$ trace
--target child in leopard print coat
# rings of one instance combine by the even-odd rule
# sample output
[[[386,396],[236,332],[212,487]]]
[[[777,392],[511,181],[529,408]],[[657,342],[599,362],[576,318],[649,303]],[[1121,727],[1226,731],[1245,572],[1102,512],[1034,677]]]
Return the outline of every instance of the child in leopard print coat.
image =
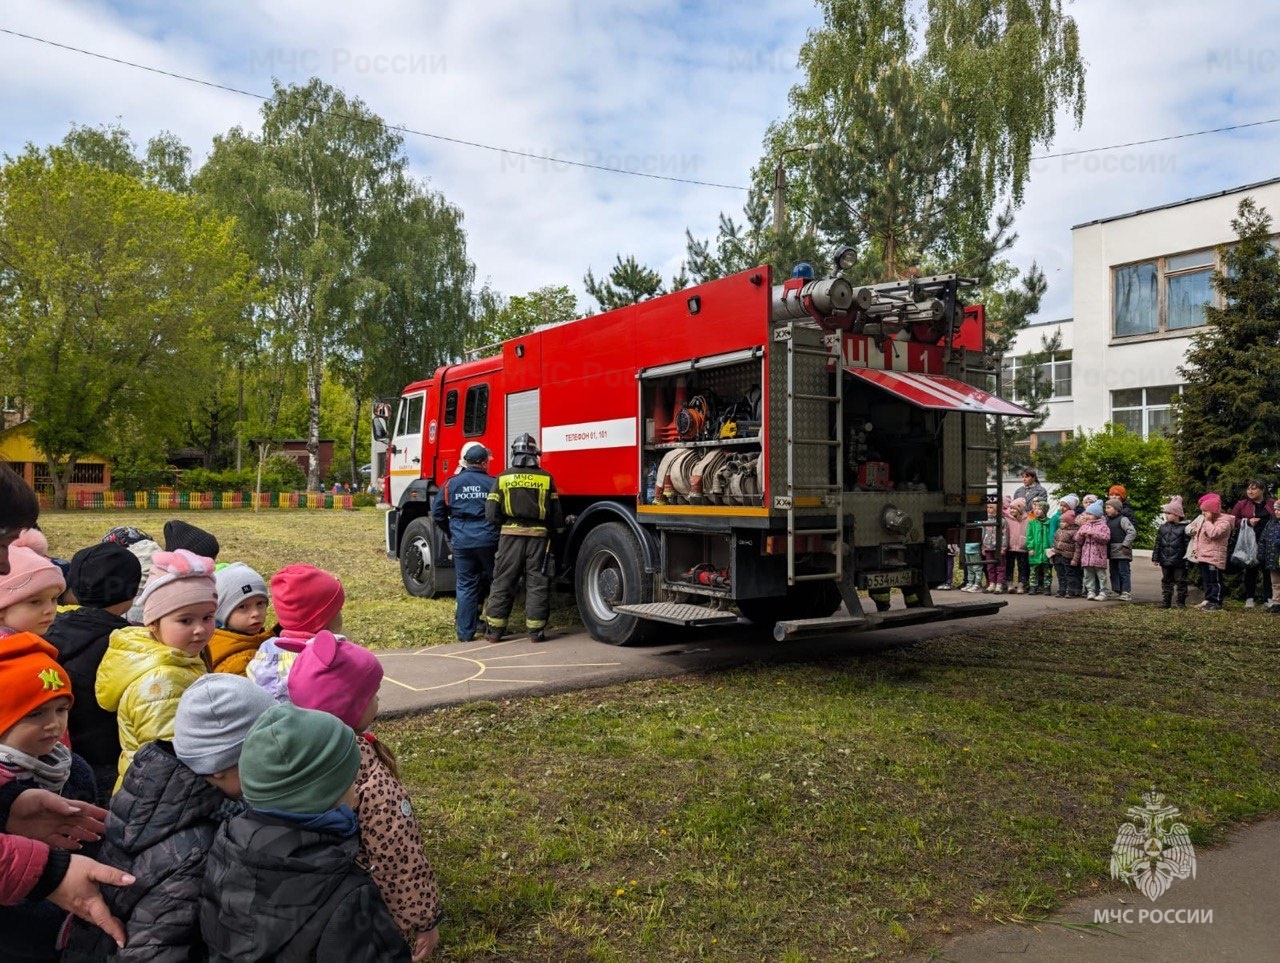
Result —
[[[355,863],[375,881],[396,923],[413,950],[413,961],[421,961],[431,954],[439,941],[438,926],[442,918],[441,901],[434,870],[426,855],[420,829],[415,818],[409,793],[399,780],[392,752],[366,731],[378,713],[378,689],[384,673],[376,657],[364,648],[322,629],[295,659],[287,680],[289,699],[299,707],[329,712],[355,730],[362,760],[354,785],[359,800],[355,809],[359,822],[360,849]]]

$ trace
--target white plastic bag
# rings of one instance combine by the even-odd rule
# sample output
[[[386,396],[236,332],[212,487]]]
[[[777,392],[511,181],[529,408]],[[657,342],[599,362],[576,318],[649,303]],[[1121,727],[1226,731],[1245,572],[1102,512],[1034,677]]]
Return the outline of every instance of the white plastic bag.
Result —
[[[1257,540],[1252,525],[1248,524],[1248,520],[1241,519],[1235,547],[1230,560],[1242,566],[1253,566],[1257,564]]]

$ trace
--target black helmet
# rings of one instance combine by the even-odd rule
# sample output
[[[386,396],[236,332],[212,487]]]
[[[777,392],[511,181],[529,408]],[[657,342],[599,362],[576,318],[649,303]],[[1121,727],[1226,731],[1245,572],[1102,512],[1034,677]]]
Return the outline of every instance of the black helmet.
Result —
[[[512,455],[528,455],[537,456],[541,454],[533,437],[529,434],[525,433],[516,438],[512,445]]]

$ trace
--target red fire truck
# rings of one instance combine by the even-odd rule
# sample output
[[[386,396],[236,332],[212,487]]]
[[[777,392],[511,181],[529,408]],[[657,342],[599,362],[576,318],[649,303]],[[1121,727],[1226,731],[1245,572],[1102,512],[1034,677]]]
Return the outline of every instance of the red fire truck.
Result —
[[[928,586],[950,580],[949,540],[982,509],[992,447],[988,418],[1031,414],[989,392],[991,359],[984,351],[984,309],[961,301],[967,280],[949,275],[857,287],[841,277],[791,279],[775,286],[766,266],[612,311],[543,329],[503,342],[491,355],[445,366],[403,390],[393,422],[375,425],[375,435],[388,440],[386,542],[410,593],[428,598],[454,589],[449,545],[430,519],[430,503],[468,445],[477,441],[493,451],[492,473],[504,466],[513,439],[526,432],[537,438],[571,524],[556,551],[559,577],[571,581],[583,623],[594,638],[613,644],[639,643],[663,623],[705,625],[739,620],[772,625],[775,638],[991,613],[1001,601],[933,605]],[[881,612],[893,587],[902,590],[908,608]],[[879,603],[864,613],[861,592]]]

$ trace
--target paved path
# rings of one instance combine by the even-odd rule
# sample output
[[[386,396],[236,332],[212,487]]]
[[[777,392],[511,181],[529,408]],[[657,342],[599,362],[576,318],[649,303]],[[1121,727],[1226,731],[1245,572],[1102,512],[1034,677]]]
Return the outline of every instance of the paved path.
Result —
[[[474,700],[544,695],[552,692],[595,687],[762,661],[792,662],[877,650],[944,635],[976,630],[989,620],[1020,620],[1096,606],[1131,604],[1116,601],[1103,603],[1025,595],[1002,595],[1008,604],[995,615],[861,633],[803,638],[777,643],[766,632],[743,626],[727,629],[684,630],[674,627],[661,634],[657,643],[636,647],[615,647],[595,642],[582,631],[568,632],[553,629],[548,643],[534,644],[520,634],[495,645],[481,641],[378,653],[387,674],[380,696],[383,715],[401,715]],[[1159,571],[1146,559],[1134,560],[1134,601],[1153,602],[1159,598]],[[941,604],[993,597],[950,591],[934,593],[934,602]],[[894,594],[894,605],[901,606],[901,596]]]
[[[1104,603],[1021,595],[1004,597],[1009,604],[996,615],[834,637],[817,637],[777,643],[767,633],[742,627],[735,630],[673,630],[656,644],[640,647],[614,647],[597,643],[582,632],[554,632],[547,643],[534,645],[523,635],[499,643],[461,643],[410,651],[378,652],[387,674],[380,692],[382,715],[404,715],[474,700],[532,696],[764,661],[791,662],[864,652],[978,628],[988,620],[1010,621],[1096,606],[1134,604],[1116,601]],[[1070,903],[1047,924],[995,926],[945,944],[922,959],[976,963],[994,960],[1043,961],[1234,961],[1280,961],[1280,821],[1272,820],[1241,831],[1229,845],[1199,853],[1196,879],[1177,882],[1153,904],[1139,893],[1121,892]],[[1142,557],[1133,563],[1135,604],[1159,600],[1159,570]],[[937,604],[971,599],[969,595],[955,591],[935,593]],[[1094,925],[1095,910],[1112,913],[1106,925]],[[1201,911],[1195,923],[1175,911]]]
[[[1277,917],[1277,885],[1280,881],[1280,821],[1271,820],[1237,831],[1228,845],[1197,853],[1196,878],[1177,881],[1153,902],[1134,890],[1072,901],[1046,923],[998,925],[951,941],[917,960],[988,963],[992,961],[1066,961],[1073,963],[1111,963],[1115,961],[1149,963],[1258,963],[1280,959],[1280,921]],[[1107,924],[1093,922],[1106,917]]]

